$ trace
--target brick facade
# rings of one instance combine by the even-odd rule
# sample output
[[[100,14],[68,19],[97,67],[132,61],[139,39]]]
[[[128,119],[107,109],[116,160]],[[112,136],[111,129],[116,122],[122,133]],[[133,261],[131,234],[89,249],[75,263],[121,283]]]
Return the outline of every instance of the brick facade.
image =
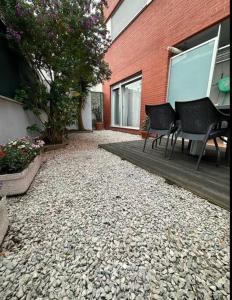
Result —
[[[221,21],[230,15],[230,7],[229,0],[171,0],[167,1],[161,0],[153,0],[150,4],[112,44],[107,53],[105,59],[109,64],[112,71],[112,77],[110,81],[104,83],[103,87],[104,97],[104,111],[105,127],[110,129],[111,119],[111,99],[110,86],[141,71],[143,76],[142,83],[141,116],[141,123],[144,118],[144,112],[145,104],[156,104],[165,102],[168,76],[169,58],[167,47],[175,45],[203,30]],[[106,17],[109,17],[116,7],[120,0],[109,0],[109,6],[105,13]]]

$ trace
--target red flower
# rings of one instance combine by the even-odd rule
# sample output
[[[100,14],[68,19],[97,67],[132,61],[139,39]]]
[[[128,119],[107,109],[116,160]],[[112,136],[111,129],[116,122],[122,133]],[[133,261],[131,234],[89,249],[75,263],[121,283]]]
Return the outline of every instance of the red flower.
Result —
[[[4,151],[0,150],[0,158],[2,158],[6,156],[6,153]]]

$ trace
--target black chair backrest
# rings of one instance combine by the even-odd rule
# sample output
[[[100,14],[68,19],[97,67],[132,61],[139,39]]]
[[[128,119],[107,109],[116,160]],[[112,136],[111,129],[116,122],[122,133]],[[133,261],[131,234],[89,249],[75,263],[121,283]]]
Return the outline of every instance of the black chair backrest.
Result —
[[[187,133],[198,134],[203,134],[207,133],[207,131],[210,125],[218,121],[220,117],[220,113],[208,97],[207,97],[197,100],[182,102],[175,102],[176,113],[181,123],[181,127],[183,131]]]
[[[145,105],[145,111],[148,116],[150,120],[150,127],[151,129],[162,130],[167,130],[169,129],[172,122],[175,122],[175,111],[170,104],[171,103],[164,103],[166,104],[154,105]]]

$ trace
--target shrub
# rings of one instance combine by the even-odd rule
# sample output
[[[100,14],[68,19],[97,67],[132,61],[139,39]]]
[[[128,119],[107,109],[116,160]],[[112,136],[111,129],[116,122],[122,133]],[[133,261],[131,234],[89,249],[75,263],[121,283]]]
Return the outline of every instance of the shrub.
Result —
[[[32,142],[29,138],[25,137],[24,138],[17,140],[11,141],[8,143],[4,145],[0,145],[0,174],[6,174],[17,173],[22,171],[32,162],[35,157],[41,153],[41,150],[44,144],[45,143],[41,140],[37,140],[36,142]]]

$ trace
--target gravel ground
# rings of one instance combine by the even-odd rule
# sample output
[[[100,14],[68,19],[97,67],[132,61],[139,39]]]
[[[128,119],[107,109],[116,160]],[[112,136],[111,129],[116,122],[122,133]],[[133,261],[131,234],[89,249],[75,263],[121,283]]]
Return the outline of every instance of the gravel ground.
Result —
[[[53,151],[47,154],[47,162],[43,165],[26,195],[8,199],[9,213],[11,225],[2,247],[0,255],[0,299],[38,299],[139,299],[229,299],[229,212],[215,206],[185,190],[174,185],[169,185],[160,177],[149,173],[97,147],[99,143],[138,139],[138,137],[127,134],[108,131],[103,132],[72,134],[70,144],[66,149]]]

